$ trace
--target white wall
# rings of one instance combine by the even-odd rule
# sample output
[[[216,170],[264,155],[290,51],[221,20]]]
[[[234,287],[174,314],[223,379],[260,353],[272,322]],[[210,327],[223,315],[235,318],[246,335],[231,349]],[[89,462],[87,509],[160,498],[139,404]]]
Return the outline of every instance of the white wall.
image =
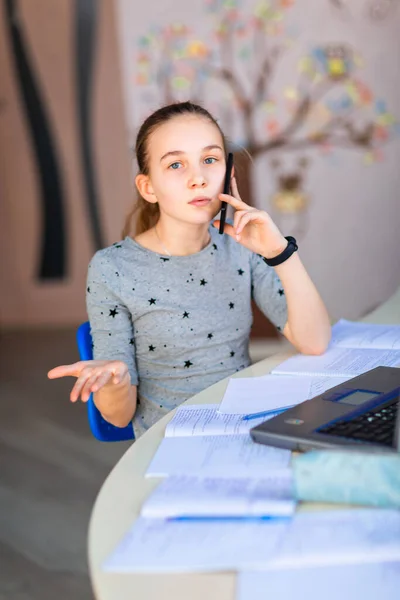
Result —
[[[400,267],[398,239],[400,224],[400,138],[394,134],[394,139],[383,147],[383,158],[368,165],[369,154],[359,149],[339,149],[326,156],[321,150],[310,147],[296,153],[283,151],[279,155],[282,170],[291,170],[300,156],[306,156],[310,162],[305,174],[303,188],[310,200],[308,226],[300,239],[301,256],[324,298],[333,317],[356,318],[389,297],[400,283]],[[377,21],[369,18],[368,5],[379,5],[380,1],[352,0],[350,9],[339,11],[330,0],[298,0],[286,11],[282,23],[292,40],[274,68],[269,90],[277,105],[276,114],[283,124],[290,118],[285,98],[288,88],[296,88],[299,79],[298,59],[314,47],[331,43],[348,45],[362,57],[363,66],[357,72],[357,77],[373,91],[373,102],[368,106],[354,108],[350,117],[353,123],[363,125],[374,112],[375,100],[384,99],[391,114],[400,118],[400,71],[397,64],[400,53],[400,6],[395,6],[387,18]],[[155,1],[139,4],[130,0],[119,0],[119,25],[126,112],[130,143],[133,144],[138,126],[149,111],[164,103],[164,97],[156,85],[137,85],[137,58],[140,51],[138,40],[153,27],[184,23],[193,30],[193,38],[203,41],[209,49],[217,47],[211,37],[212,21],[203,0],[165,0],[161,3]],[[232,107],[232,97],[224,86],[209,83],[205,84],[204,103],[227,128],[227,132],[237,143],[244,143],[243,131],[237,118],[230,119],[222,112]],[[276,174],[270,167],[270,154],[257,158],[253,174],[254,202],[266,210],[272,210],[271,199],[276,190]],[[239,75],[248,93],[249,76],[255,65],[254,58],[250,62],[234,60],[232,67]],[[259,115],[256,125],[260,138],[269,136]],[[248,0],[241,3],[245,14],[250,15],[256,3]],[[282,223],[286,234],[290,233],[291,222]],[[190,92],[183,92],[178,98],[190,97]]]

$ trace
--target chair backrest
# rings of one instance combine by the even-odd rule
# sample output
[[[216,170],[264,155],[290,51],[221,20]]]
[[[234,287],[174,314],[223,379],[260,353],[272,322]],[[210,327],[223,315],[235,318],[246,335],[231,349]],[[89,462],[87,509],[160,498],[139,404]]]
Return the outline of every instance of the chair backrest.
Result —
[[[131,423],[127,426],[123,428],[116,427],[105,420],[96,406],[93,400],[92,393],[87,403],[89,424],[93,435],[100,441],[110,442],[134,440],[134,436],[133,427]],[[84,322],[78,328],[76,336],[79,354],[81,360],[93,360],[92,341],[89,322]]]

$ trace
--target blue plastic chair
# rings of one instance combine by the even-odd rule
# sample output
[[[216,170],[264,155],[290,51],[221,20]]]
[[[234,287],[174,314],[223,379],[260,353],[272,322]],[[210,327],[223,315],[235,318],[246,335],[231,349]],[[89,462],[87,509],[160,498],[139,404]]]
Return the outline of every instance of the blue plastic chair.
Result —
[[[125,427],[121,428],[115,426],[106,421],[102,416],[100,412],[95,405],[92,393],[87,403],[89,424],[93,434],[99,441],[108,442],[135,440],[132,423]],[[78,328],[76,336],[79,354],[81,360],[93,360],[92,341],[89,322],[84,322]]]

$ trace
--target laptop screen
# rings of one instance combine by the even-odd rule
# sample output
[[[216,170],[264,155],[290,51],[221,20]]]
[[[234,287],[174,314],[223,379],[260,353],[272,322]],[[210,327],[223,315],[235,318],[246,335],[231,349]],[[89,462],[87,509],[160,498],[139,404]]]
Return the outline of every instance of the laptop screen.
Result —
[[[397,412],[395,428],[394,433],[394,446],[400,454],[400,393],[399,395],[397,405]]]

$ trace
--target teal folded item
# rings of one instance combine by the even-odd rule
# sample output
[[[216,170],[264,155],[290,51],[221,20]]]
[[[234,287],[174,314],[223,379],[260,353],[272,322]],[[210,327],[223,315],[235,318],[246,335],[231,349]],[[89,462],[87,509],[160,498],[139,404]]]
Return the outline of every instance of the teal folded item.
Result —
[[[384,453],[375,454],[362,451],[331,450],[317,451],[318,450],[294,456],[292,460],[295,496],[298,500],[317,502],[340,503],[383,507],[400,508],[400,454]]]

